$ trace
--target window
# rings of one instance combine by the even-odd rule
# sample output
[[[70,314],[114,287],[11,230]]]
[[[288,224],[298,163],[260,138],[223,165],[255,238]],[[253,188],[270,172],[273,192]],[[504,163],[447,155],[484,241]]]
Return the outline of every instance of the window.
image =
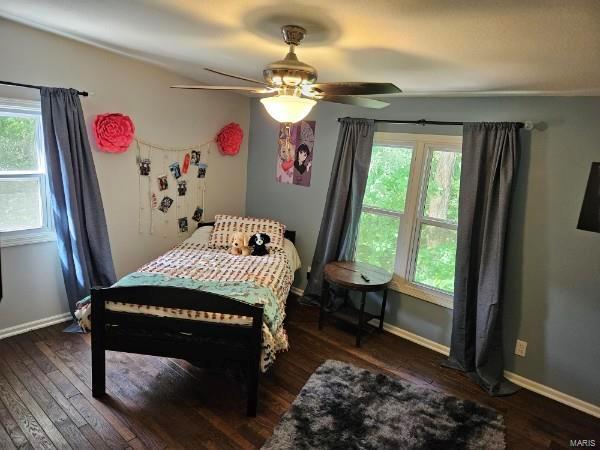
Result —
[[[382,267],[395,273],[392,288],[415,297],[451,308],[453,295],[461,160],[461,137],[390,133],[376,133],[359,227],[355,260]]]
[[[40,107],[39,102],[21,101],[0,99],[0,243],[5,246],[45,241],[53,239],[47,198],[48,188],[42,136]]]

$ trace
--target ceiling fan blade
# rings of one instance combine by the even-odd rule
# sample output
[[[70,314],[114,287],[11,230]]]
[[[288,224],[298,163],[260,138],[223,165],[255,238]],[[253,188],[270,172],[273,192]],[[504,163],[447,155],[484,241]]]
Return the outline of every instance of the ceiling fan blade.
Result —
[[[400,93],[402,92],[398,87],[391,83],[354,82],[337,82],[335,83],[317,83],[304,87],[303,90],[317,94],[334,95],[369,95],[392,94]]]
[[[324,101],[345,104],[375,109],[380,109],[389,106],[389,103],[369,98],[354,96],[326,95],[315,99],[320,101]]]
[[[208,68],[203,69],[205,70],[219,75],[230,77],[236,79],[250,82],[263,85],[267,85],[265,82],[245,77],[237,75],[227,73]]]
[[[246,91],[244,92],[263,94],[275,92],[275,89],[255,87],[239,86],[226,86],[204,85],[175,85],[170,88],[184,89],[199,90],[219,90],[242,91]]]

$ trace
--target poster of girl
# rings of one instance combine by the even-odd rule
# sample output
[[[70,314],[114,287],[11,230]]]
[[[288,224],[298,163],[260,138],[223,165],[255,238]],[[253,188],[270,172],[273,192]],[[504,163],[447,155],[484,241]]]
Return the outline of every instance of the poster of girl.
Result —
[[[311,175],[312,157],[310,149],[306,144],[302,143],[296,148],[294,166],[293,182],[295,185],[306,186],[306,187],[310,186]]]
[[[316,121],[301,121],[292,125],[286,124],[281,124],[278,146],[277,177],[277,182],[298,185],[308,187],[310,185],[314,155],[314,134],[316,125]]]

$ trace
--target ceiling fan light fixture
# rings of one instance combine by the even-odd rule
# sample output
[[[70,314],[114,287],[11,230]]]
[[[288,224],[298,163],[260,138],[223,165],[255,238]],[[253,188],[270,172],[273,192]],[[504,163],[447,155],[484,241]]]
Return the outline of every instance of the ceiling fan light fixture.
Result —
[[[265,107],[270,116],[277,121],[281,123],[295,123],[305,118],[309,113],[316,103],[316,101],[311,99],[301,97],[294,95],[278,95],[276,96],[264,98],[260,100]]]

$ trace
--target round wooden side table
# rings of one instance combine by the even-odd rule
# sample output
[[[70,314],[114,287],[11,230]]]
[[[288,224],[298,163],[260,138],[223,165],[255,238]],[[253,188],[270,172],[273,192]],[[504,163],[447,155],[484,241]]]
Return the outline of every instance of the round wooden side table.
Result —
[[[329,294],[329,284],[349,290],[362,292],[361,301],[359,311],[348,305],[330,314],[339,320],[357,325],[356,346],[360,347],[362,333],[365,323],[374,318],[379,318],[379,330],[383,330],[383,324],[389,284],[392,278],[392,274],[380,268],[365,263],[346,261],[335,261],[327,264],[324,269],[323,284],[320,304],[319,329],[322,329],[325,312],[325,307]],[[379,317],[368,313],[364,312],[366,293],[375,291],[383,291],[383,298]]]

